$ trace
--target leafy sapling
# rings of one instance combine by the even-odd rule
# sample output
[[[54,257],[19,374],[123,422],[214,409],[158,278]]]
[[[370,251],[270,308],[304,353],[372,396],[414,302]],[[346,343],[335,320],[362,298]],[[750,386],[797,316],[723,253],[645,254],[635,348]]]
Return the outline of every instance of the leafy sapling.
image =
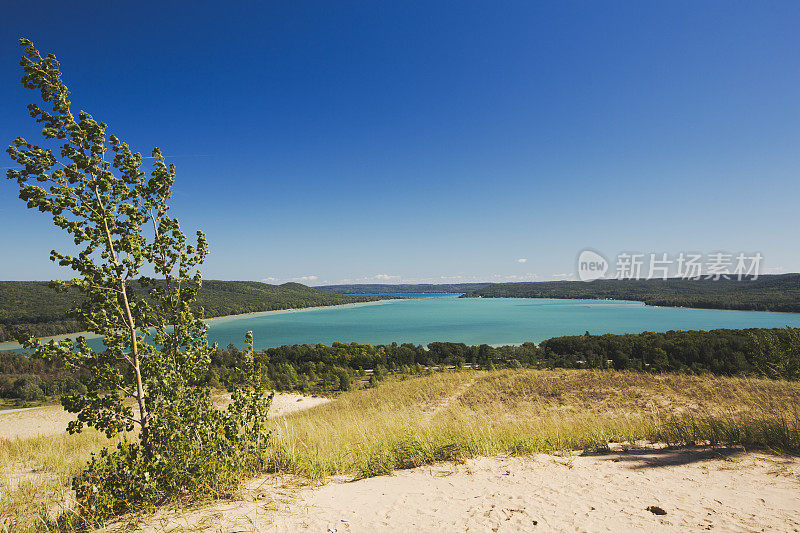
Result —
[[[213,347],[208,343],[202,311],[192,307],[202,283],[199,268],[209,252],[204,234],[199,230],[191,244],[168,208],[176,170],[155,147],[149,172],[142,170],[143,158],[84,110],[73,114],[68,87],[62,82],[59,62],[53,54],[42,56],[29,40],[21,38],[23,86],[39,92],[44,105],[29,104],[30,116],[43,127],[44,147],[17,136],[7,151],[18,166],[7,171],[8,178],[17,182],[20,197],[29,207],[50,215],[54,225],[71,235],[74,251],[50,251],[51,260],[76,272],[72,280],[51,282],[56,291],[78,290],[84,296],[81,305],[70,312],[84,330],[102,335],[104,350],[92,350],[83,336],[42,344],[30,335],[20,335],[20,342],[46,360],[61,360],[69,370],[91,376],[85,391],[78,390],[62,399],[63,406],[77,417],[67,428],[72,434],[90,425],[110,437],[137,429],[136,442],[124,441],[115,452],[103,451],[73,483],[84,514],[96,522],[117,513],[157,503],[178,493],[223,490],[264,451],[266,410],[271,397],[265,397],[264,384],[256,378],[254,363],[247,363],[245,387],[235,394],[231,409],[223,413],[213,406],[205,381]],[[252,334],[248,334],[249,356],[252,360]]]

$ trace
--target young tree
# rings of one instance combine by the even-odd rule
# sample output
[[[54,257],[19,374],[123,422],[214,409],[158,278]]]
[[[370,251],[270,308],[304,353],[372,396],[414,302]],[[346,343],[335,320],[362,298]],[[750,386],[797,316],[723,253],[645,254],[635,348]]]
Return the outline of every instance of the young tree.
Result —
[[[52,282],[56,290],[78,289],[86,298],[72,314],[84,329],[103,336],[104,351],[92,351],[83,337],[40,344],[31,335],[20,340],[47,360],[61,360],[70,370],[86,372],[92,376],[85,393],[76,393],[62,399],[65,409],[78,415],[67,430],[78,433],[85,426],[93,426],[109,436],[139,428],[139,444],[120,449],[117,457],[105,453],[104,468],[122,460],[147,471],[142,484],[152,483],[153,476],[163,476],[157,493],[162,496],[179,471],[193,472],[188,463],[222,458],[227,462],[244,448],[249,448],[252,435],[262,432],[266,405],[262,387],[235,400],[233,409],[224,414],[213,408],[207,388],[203,386],[212,348],[208,345],[202,312],[194,312],[191,307],[201,286],[200,266],[209,251],[204,234],[198,230],[194,244],[190,244],[175,218],[170,216],[168,202],[175,177],[174,165],[167,165],[158,147],[153,149],[149,177],[142,169],[143,157],[114,135],[107,135],[107,126],[84,111],[73,114],[66,85],[62,81],[58,62],[53,54],[43,57],[29,40],[21,38],[24,87],[38,91],[45,105],[29,104],[30,116],[42,125],[42,134],[50,147],[38,146],[18,136],[7,151],[20,168],[8,170],[7,177],[18,182],[20,198],[30,207],[51,215],[54,224],[71,235],[76,250],[72,252],[51,251],[50,259],[77,272],[73,280]],[[124,506],[95,513],[100,517],[123,510]],[[195,457],[184,454],[186,446],[197,448]],[[166,468],[163,463],[180,456],[180,462]],[[210,448],[217,456],[205,457]],[[95,461],[88,470],[100,468]]]

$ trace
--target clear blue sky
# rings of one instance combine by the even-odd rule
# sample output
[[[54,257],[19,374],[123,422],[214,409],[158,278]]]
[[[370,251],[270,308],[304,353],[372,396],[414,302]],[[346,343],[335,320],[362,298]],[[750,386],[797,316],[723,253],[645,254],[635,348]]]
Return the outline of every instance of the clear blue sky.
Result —
[[[84,108],[142,153],[158,145],[178,167],[173,208],[187,230],[204,229],[213,250],[203,270],[206,278],[284,281],[303,277],[308,284],[343,281],[462,281],[500,279],[550,279],[573,271],[577,252],[588,246],[612,256],[621,250],[676,253],[685,250],[762,252],[765,270],[800,271],[798,208],[800,184],[800,2],[434,2],[65,2],[7,3],[0,30],[0,139],[6,145],[18,134],[38,141],[38,130],[24,108],[36,95],[20,86],[17,38],[27,35],[41,50],[57,54],[76,108]],[[69,242],[43,215],[25,209],[12,182],[0,182],[0,279],[47,279],[67,275],[48,261],[49,250]],[[12,165],[3,153],[0,166]]]

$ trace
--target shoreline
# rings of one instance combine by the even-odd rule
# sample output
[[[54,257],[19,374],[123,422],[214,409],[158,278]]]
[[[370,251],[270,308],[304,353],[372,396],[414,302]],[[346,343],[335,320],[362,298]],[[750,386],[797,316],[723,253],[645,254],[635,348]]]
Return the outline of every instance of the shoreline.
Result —
[[[386,304],[406,300],[401,298],[393,298],[381,300],[332,305],[326,306],[317,306],[298,308],[291,308],[265,311],[253,312],[208,318],[204,319],[207,325],[211,326],[214,322],[227,322],[243,318],[250,318],[269,315],[322,310],[336,308],[351,308],[366,306]],[[86,340],[101,338],[102,335],[86,331],[82,331],[38,338],[40,341],[45,342],[52,340],[58,341],[79,336],[83,336]],[[15,350],[23,349],[17,341],[5,341],[0,344],[0,351]]]
[[[577,300],[584,301],[601,301],[631,303],[636,303],[648,308],[677,309],[688,309],[712,311],[728,311],[754,313],[768,313],[798,315],[800,311],[781,311],[750,309],[734,309],[710,307],[680,306],[658,305],[648,304],[641,300],[633,300],[606,298],[568,298],[546,297],[490,296],[460,296],[457,298],[470,299],[484,299],[488,300],[507,299],[534,300],[558,300],[573,301]]]
[[[225,315],[217,317],[207,318],[204,320],[209,325],[214,322],[225,322],[235,320],[241,318],[250,318],[262,316],[266,316],[276,314],[282,314],[303,312],[339,308],[352,308],[366,306],[378,305],[405,300],[400,298],[388,299],[363,302],[358,302],[325,306],[316,306],[300,308],[291,308],[265,311],[253,312],[231,315]]]
[[[735,309],[707,308],[676,306],[649,305],[639,300],[625,300],[585,298],[538,298],[516,297],[489,297],[472,299],[497,300],[515,300],[526,301],[547,300],[553,302],[553,306],[572,306],[577,305],[619,307],[634,306],[649,309],[704,311],[729,313],[730,312],[786,315],[798,316],[800,313],[788,311],[762,311]],[[205,319],[206,324],[210,326],[246,318],[254,318],[279,314],[296,313],[311,311],[320,311],[328,309],[341,309],[388,304],[417,298],[404,298],[400,297],[380,300],[321,306],[317,306],[271,310],[219,316]],[[86,340],[96,339],[103,336],[94,333],[82,331],[40,338],[41,342],[56,341],[83,336]],[[22,350],[20,344],[14,341],[0,342],[0,351],[7,351]],[[519,346],[527,342],[540,343],[530,340],[512,342],[486,343],[493,347],[504,346]],[[460,341],[436,339],[442,342],[462,342]],[[438,299],[452,299],[448,297]],[[453,300],[461,297],[452,297]]]

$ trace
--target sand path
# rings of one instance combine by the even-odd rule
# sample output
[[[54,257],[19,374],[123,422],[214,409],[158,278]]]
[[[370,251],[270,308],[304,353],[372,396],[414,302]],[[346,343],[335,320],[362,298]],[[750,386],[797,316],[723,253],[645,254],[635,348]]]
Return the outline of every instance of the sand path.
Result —
[[[800,463],[798,459],[762,454],[746,454],[739,450],[646,450],[597,456],[567,458],[542,455],[526,458],[477,458],[462,465],[440,464],[354,482],[334,481],[320,487],[296,488],[293,478],[272,476],[251,482],[245,500],[218,504],[180,515],[163,514],[144,528],[149,531],[211,530],[218,531],[339,532],[478,531],[670,531],[800,531]],[[655,505],[667,513],[659,516],[647,509]]]
[[[445,410],[462,396],[473,384],[477,378],[473,378],[459,386],[455,392],[438,402],[426,415],[427,422],[430,422],[436,415]]]
[[[68,413],[60,406],[47,406],[41,407],[10,410],[4,412],[0,411],[0,439],[22,439],[40,436],[55,435],[65,433],[68,423],[74,419],[74,415]],[[306,396],[292,393],[276,393],[270,408],[270,417],[281,416],[296,411],[307,409],[331,401],[327,398]],[[224,406],[229,400],[229,395],[223,394],[218,394],[214,396],[215,405]]]

